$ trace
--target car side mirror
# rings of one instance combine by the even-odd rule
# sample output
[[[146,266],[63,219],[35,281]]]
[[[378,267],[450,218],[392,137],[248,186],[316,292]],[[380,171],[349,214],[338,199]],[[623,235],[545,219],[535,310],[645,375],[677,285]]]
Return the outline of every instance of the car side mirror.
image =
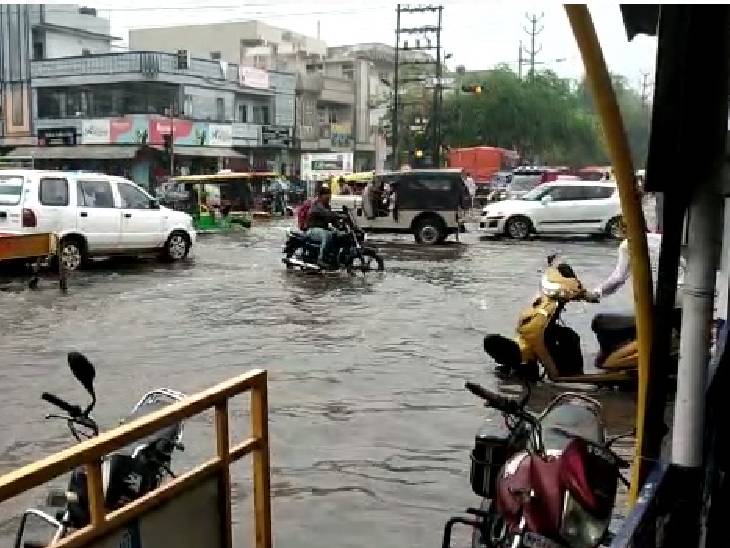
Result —
[[[543,205],[547,205],[553,201],[552,197],[549,195],[547,195],[542,197],[541,202]]]
[[[160,209],[160,201],[156,199],[150,199],[149,206],[150,209],[156,210]]]
[[[95,374],[95,369],[92,363],[82,354],[78,352],[69,352],[67,357],[69,366],[73,374],[76,378],[93,398],[95,398],[94,384]]]

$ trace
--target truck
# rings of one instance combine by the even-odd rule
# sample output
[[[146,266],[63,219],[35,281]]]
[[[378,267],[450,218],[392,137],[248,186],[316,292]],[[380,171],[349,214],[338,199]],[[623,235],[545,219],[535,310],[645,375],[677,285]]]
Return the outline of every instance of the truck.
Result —
[[[518,165],[519,159],[518,152],[497,147],[481,146],[464,148],[453,148],[448,151],[448,166],[454,168],[462,168],[468,176],[472,177],[477,184],[488,184],[499,171],[511,171]]]

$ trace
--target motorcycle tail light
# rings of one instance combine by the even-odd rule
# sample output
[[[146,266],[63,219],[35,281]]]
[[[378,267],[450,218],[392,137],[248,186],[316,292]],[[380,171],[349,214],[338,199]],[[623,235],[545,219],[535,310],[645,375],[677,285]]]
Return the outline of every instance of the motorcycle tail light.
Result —
[[[560,534],[561,538],[565,541],[570,548],[593,548],[599,546],[603,539],[609,526],[610,518],[610,514],[605,517],[598,518],[594,516],[582,507],[570,493],[566,492],[564,496],[564,501]]]

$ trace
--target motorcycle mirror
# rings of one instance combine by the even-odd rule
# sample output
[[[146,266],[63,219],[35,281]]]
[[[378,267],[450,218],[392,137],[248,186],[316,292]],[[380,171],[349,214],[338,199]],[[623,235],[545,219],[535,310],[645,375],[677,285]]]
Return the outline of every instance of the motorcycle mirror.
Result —
[[[94,383],[95,373],[95,369],[91,362],[82,354],[78,352],[69,352],[67,357],[70,369],[76,378],[93,398],[95,399]]]

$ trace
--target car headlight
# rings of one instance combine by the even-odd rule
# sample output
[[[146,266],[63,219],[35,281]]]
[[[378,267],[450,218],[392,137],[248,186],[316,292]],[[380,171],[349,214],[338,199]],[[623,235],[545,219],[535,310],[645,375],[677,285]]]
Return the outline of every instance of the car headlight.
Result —
[[[592,548],[599,545],[604,537],[610,521],[610,514],[603,518],[597,518],[584,509],[567,491],[564,498],[563,517],[560,532],[561,538],[568,543],[571,548]]]

